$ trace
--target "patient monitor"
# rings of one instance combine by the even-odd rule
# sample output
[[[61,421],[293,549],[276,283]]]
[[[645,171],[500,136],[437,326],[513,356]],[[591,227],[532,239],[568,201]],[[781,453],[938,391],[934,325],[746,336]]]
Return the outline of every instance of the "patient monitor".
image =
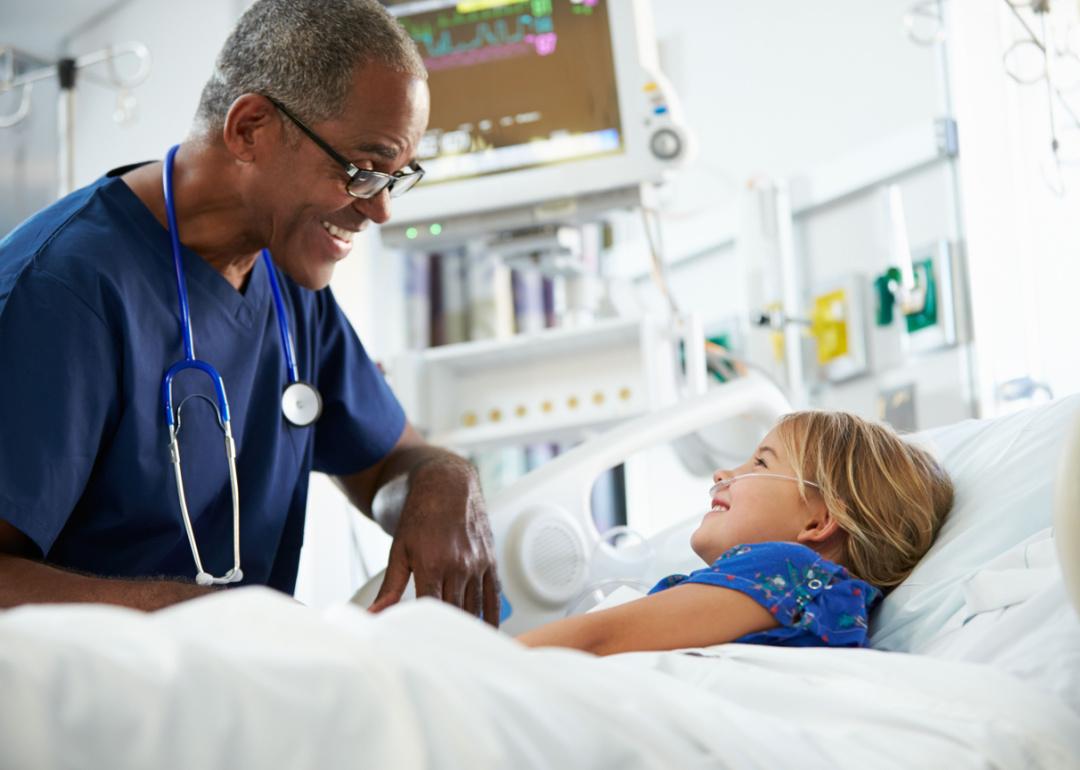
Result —
[[[386,0],[386,4],[416,42],[429,73],[431,117],[416,158],[427,171],[422,184],[396,204],[393,223],[381,229],[384,242],[396,246],[436,245],[458,237],[515,229],[539,223],[582,221],[616,207],[635,204],[642,184],[659,181],[665,172],[685,161],[689,137],[679,122],[673,93],[660,74],[648,0]]]

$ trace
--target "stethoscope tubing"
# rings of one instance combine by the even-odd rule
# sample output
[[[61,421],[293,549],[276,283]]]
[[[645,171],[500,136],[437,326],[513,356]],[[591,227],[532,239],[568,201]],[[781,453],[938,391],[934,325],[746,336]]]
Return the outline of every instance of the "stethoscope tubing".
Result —
[[[285,353],[290,383],[295,383],[300,381],[297,364],[296,365],[293,340],[286,319],[284,305],[279,285],[276,279],[275,270],[269,250],[264,248],[261,253],[265,268],[269,277],[283,349]]]
[[[173,195],[173,175],[174,159],[180,145],[174,145],[168,152],[164,163],[163,180],[167,221],[174,261],[182,333],[186,359],[190,361],[194,360],[194,348],[190,320],[190,313],[186,287],[186,277],[183,269]]]
[[[185,358],[169,367],[162,380],[161,395],[169,432],[171,461],[174,467],[181,515],[197,570],[196,582],[204,586],[228,584],[241,581],[240,554],[239,494],[236,467],[236,445],[232,435],[230,415],[223,379],[212,365],[195,357],[189,305],[173,195],[173,166],[179,145],[173,145],[166,154],[163,172],[163,183],[166,214],[176,277],[180,322]],[[172,383],[175,376],[186,369],[196,369],[206,374],[214,384],[229,473],[233,513],[233,545],[234,565],[223,577],[215,577],[204,570],[187,505],[182,472],[178,436],[182,403],[175,413],[172,404]],[[321,399],[315,387],[300,381],[293,342],[287,322],[283,299],[270,252],[264,247],[261,254],[271,288],[282,346],[286,359],[290,384],[283,393],[282,407],[286,418],[294,425],[305,426],[315,421],[321,412]]]

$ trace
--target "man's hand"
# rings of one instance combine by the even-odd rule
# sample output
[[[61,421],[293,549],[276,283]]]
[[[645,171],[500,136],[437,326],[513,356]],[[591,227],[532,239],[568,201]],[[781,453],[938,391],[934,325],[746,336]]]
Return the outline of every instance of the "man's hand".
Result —
[[[499,583],[496,569],[493,538],[475,469],[466,461],[446,452],[419,464],[409,473],[409,488],[389,556],[389,561],[382,587],[369,610],[377,612],[400,601],[411,573],[414,577],[417,596],[432,596],[453,604],[497,627],[500,613]]]

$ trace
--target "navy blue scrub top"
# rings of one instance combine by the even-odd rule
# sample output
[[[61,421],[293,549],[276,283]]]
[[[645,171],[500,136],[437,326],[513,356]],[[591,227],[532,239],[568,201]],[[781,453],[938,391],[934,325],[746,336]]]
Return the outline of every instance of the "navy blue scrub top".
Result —
[[[166,369],[184,356],[169,234],[119,177],[120,169],[32,216],[0,242],[0,517],[28,535],[50,563],[105,576],[194,576],[196,570],[180,514],[159,387]],[[286,423],[279,404],[288,377],[265,266],[258,260],[244,291],[239,292],[197,254],[183,248],[196,356],[214,365],[224,380],[238,452],[243,584],[264,584],[292,593],[303,535],[309,471],[341,475],[364,470],[386,455],[404,430],[405,414],[328,290],[305,290],[278,271],[301,378],[316,384],[324,400],[324,413],[314,426],[299,428]],[[187,500],[204,566],[215,575],[232,567],[232,508],[223,438],[213,411],[204,399],[192,398],[183,406],[180,441]],[[214,397],[210,379],[187,370],[174,381],[174,404],[195,393]]]

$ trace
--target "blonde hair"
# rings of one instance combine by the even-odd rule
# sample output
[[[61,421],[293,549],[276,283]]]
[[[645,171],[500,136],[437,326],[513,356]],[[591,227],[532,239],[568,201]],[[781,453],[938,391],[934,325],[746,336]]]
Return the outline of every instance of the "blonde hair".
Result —
[[[892,429],[843,412],[807,411],[785,415],[777,425],[777,432],[799,478],[818,484],[827,509],[846,534],[842,563],[855,576],[883,589],[901,583],[931,546],[953,502],[954,488],[944,469],[925,451],[903,441]]]

